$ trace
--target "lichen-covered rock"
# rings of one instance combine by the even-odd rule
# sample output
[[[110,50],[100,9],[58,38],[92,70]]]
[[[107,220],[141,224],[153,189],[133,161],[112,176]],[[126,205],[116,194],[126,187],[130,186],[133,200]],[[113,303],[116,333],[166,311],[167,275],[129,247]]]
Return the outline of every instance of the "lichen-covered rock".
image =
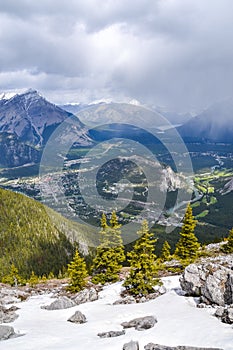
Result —
[[[157,323],[157,319],[153,316],[144,316],[146,317],[142,317],[136,318],[128,322],[124,322],[121,324],[123,327],[124,328],[129,328],[134,327],[136,330],[141,331],[152,328]]]
[[[122,331],[111,331],[99,333],[97,335],[101,338],[117,337],[125,334],[125,330],[120,330]]]
[[[51,310],[57,310],[70,308],[76,306],[76,303],[72,300],[65,296],[61,297],[52,302],[50,305],[42,306],[41,307],[42,309]]]
[[[80,324],[85,323],[87,322],[86,317],[86,316],[79,311],[76,311],[75,314],[70,317],[67,321],[74,323],[76,323]]]
[[[139,343],[136,341],[130,341],[130,342],[123,345],[123,350],[139,350]]]
[[[180,279],[180,283],[182,288],[186,293],[187,295],[194,296],[200,296],[203,302],[210,304],[215,304],[220,306],[229,305],[233,303],[233,254],[229,255],[220,257],[219,258],[197,264],[191,264],[186,267],[184,272]]]

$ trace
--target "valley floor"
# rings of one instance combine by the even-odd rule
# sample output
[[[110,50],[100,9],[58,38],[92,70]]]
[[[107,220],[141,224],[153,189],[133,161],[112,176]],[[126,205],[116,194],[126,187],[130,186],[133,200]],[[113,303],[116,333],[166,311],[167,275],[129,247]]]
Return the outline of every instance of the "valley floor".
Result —
[[[69,309],[52,311],[41,309],[40,306],[52,303],[51,295],[42,295],[31,297],[28,301],[19,303],[20,310],[16,311],[20,316],[11,324],[17,333],[25,334],[21,337],[15,338],[0,342],[0,350],[84,350],[88,349],[103,350],[122,350],[124,344],[132,340],[138,340],[141,349],[150,342],[171,346],[182,345],[205,347],[216,347],[228,350],[233,350],[233,330],[232,326],[222,323],[212,315],[214,310],[196,308],[194,298],[183,297],[180,289],[178,276],[164,278],[163,282],[168,292],[154,300],[141,304],[119,305],[111,305],[114,301],[118,299],[121,288],[121,283],[116,283],[105,287],[100,294],[100,299],[94,302],[80,305]],[[100,339],[96,334],[100,332],[122,330],[121,323],[140,316],[155,315],[158,321],[153,328],[140,332],[133,329],[126,329],[126,334],[120,337]],[[87,323],[79,325],[66,321],[78,309],[87,316]]]

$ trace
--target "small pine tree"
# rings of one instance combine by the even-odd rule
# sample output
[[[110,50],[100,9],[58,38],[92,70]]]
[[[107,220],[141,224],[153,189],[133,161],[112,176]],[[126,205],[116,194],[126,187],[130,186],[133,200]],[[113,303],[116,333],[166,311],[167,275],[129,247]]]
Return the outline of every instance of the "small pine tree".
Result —
[[[188,204],[184,218],[183,223],[180,234],[180,238],[176,246],[175,253],[175,257],[176,257],[182,261],[186,261],[188,263],[193,262],[197,258],[198,252],[200,245],[197,238],[194,233],[197,221],[194,218],[190,204]]]
[[[67,271],[70,279],[70,283],[67,289],[71,291],[72,292],[77,292],[81,290],[85,287],[86,283],[85,279],[88,275],[85,262],[84,260],[79,254],[78,250],[77,250],[74,256],[73,261],[72,260],[70,264],[68,264],[68,269]]]
[[[40,280],[42,283],[46,283],[47,282],[47,278],[45,274],[43,274]]]
[[[157,270],[156,265],[156,256],[154,252],[156,240],[151,232],[150,234],[147,221],[145,220],[142,224],[141,230],[137,231],[140,237],[136,242],[134,246],[132,251],[128,253],[128,256],[130,264],[130,269],[129,276],[125,279],[124,285],[129,293],[133,295],[146,295],[154,291],[153,286],[159,282],[156,275]]]
[[[39,279],[38,276],[35,275],[34,271],[32,271],[31,275],[28,281],[28,282],[30,286],[30,287],[34,287],[39,283]]]
[[[168,242],[166,241],[165,241],[162,248],[160,258],[161,261],[164,262],[169,260],[171,256],[170,251],[171,248]]]
[[[12,264],[11,267],[9,274],[3,277],[2,280],[3,283],[6,283],[16,287],[21,284],[24,284],[24,282],[20,275],[18,270],[14,264]]]
[[[108,227],[106,215],[103,213],[102,212],[101,222],[101,226],[102,230],[106,230]]]
[[[55,278],[55,276],[53,272],[51,271],[48,276],[48,279],[51,280]]]
[[[92,271],[93,273],[92,282],[97,284],[99,283],[104,284],[108,282],[116,282],[119,278],[119,273],[122,267],[122,263],[125,259],[123,241],[122,241],[120,228],[121,226],[118,222],[116,212],[113,210],[110,221],[110,226],[108,226],[106,216],[105,214],[102,215],[101,222],[101,242],[96,251],[96,255],[93,260]]]
[[[233,253],[233,227],[229,232],[228,238],[227,239],[227,243],[222,246],[222,251],[227,254]]]

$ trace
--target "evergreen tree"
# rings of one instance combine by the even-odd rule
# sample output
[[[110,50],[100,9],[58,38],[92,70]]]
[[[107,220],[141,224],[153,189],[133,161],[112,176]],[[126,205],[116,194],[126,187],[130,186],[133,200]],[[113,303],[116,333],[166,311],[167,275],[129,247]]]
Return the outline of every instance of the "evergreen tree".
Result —
[[[106,230],[108,227],[106,215],[103,213],[101,219],[101,226],[102,230]]]
[[[160,258],[160,260],[164,262],[164,261],[168,261],[169,260],[171,256],[170,251],[171,248],[168,242],[166,241],[165,241],[162,248]]]
[[[12,263],[9,274],[3,277],[2,280],[3,283],[6,283],[16,287],[21,284],[23,284],[25,283],[19,274],[17,267],[13,264]]]
[[[123,241],[122,241],[120,228],[121,226],[118,222],[116,212],[113,210],[110,221],[110,227],[107,223],[106,215],[103,213],[101,220],[101,229],[100,233],[101,237],[101,242],[96,251],[96,255],[93,260],[93,264],[92,269],[93,273],[92,282],[97,283],[105,284],[107,282],[114,282],[119,280],[119,273],[122,267],[122,263],[125,259]]]
[[[227,243],[222,246],[222,250],[223,252],[228,254],[233,253],[233,228],[229,231],[228,240],[227,238]]]
[[[198,252],[200,245],[196,236],[194,232],[197,221],[194,218],[190,204],[188,204],[184,218],[183,223],[180,234],[180,238],[176,246],[175,252],[175,256],[179,259],[187,262],[188,263],[192,262],[197,258]]]
[[[88,275],[85,262],[84,260],[79,254],[78,250],[77,249],[74,257],[70,264],[68,264],[68,269],[67,271],[70,278],[70,283],[67,289],[73,292],[77,292],[81,290],[85,287],[86,283],[85,279]]]
[[[28,284],[29,282],[30,287],[34,287],[39,283],[39,279],[34,272],[33,270],[30,277],[29,281],[28,279]]]
[[[146,295],[154,291],[153,286],[158,283],[158,279],[156,279],[156,256],[154,253],[154,247],[156,240],[151,232],[150,234],[147,221],[145,220],[142,224],[141,230],[137,231],[140,237],[136,242],[134,246],[132,251],[128,253],[129,260],[130,264],[130,269],[129,276],[125,279],[124,285],[130,294],[137,295]]]

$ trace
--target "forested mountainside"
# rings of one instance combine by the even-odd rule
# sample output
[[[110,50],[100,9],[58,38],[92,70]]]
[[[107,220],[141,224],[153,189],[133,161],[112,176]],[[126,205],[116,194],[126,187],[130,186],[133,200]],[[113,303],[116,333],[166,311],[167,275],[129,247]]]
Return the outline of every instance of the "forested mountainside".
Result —
[[[64,232],[58,229],[52,221],[45,208],[42,204],[21,194],[12,192],[7,190],[0,189],[0,278],[8,273],[13,263],[18,269],[21,276],[28,278],[33,270],[38,276],[52,272],[56,275],[65,267],[72,257],[74,249],[70,239],[68,239]]]

